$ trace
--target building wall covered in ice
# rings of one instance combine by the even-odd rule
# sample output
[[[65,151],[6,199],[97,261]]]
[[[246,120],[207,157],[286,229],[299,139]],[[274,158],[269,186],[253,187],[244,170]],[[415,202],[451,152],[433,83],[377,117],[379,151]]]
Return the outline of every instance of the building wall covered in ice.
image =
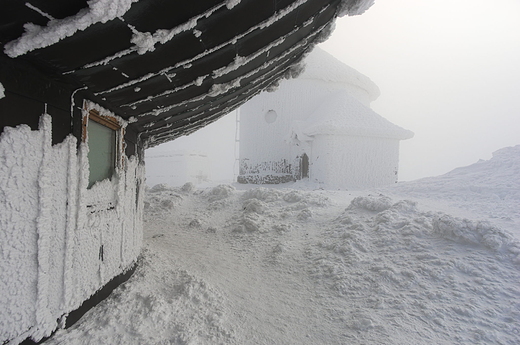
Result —
[[[341,135],[321,135],[314,138],[310,162],[312,169],[310,180],[328,187],[346,189],[360,189],[392,184],[397,181],[399,148],[399,141],[386,138],[376,138]]]
[[[87,146],[83,143],[78,147],[76,138],[70,135],[61,144],[51,145],[51,116],[42,115],[39,130],[32,130],[26,125],[5,128],[0,137],[0,304],[0,340],[15,344],[29,337],[37,339],[47,336],[64,322],[63,316],[76,309],[87,299],[111,279],[132,266],[139,254],[142,240],[142,206],[144,169],[135,156],[124,159],[123,165],[112,178],[98,182],[88,189],[89,173],[87,154]]]
[[[308,177],[312,181],[331,188],[341,188],[356,189],[386,185],[397,181],[399,140],[411,138],[413,133],[391,123],[370,109],[370,102],[379,97],[379,89],[370,79],[340,62],[324,51],[317,48],[306,58],[306,70],[296,79],[282,81],[275,92],[263,92],[241,107],[240,116],[240,169],[238,181],[242,183],[281,183]]]

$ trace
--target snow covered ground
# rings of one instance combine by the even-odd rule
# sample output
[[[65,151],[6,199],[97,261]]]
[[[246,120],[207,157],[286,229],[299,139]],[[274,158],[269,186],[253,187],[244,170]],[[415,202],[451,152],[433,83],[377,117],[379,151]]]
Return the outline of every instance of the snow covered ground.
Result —
[[[179,189],[158,185],[148,191],[145,220],[145,244],[137,271],[132,278],[70,329],[58,332],[47,344],[520,344],[520,146],[498,150],[492,159],[454,170],[446,175],[400,184],[384,189],[357,192],[312,190],[313,186],[301,182],[269,188],[247,185],[222,185],[200,189],[188,184]]]

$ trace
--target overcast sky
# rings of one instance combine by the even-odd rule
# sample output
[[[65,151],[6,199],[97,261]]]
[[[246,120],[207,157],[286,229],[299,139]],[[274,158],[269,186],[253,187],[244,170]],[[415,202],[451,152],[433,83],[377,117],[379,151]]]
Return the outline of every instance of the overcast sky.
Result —
[[[442,174],[457,167],[471,164],[480,159],[489,159],[492,152],[502,147],[520,144],[520,0],[507,0],[483,1],[479,0],[435,1],[400,0],[376,0],[375,4],[361,16],[341,18],[337,21],[336,29],[328,41],[321,45],[323,49],[370,78],[380,87],[381,97],[371,104],[374,110],[391,121],[415,132],[415,138],[401,142],[400,179],[407,180]]]
[[[400,180],[409,180],[442,174],[458,167],[471,164],[481,159],[489,159],[492,152],[500,148],[520,144],[520,0],[496,0],[492,2],[479,0],[435,1],[401,0],[376,0],[375,4],[361,16],[339,18],[333,35],[321,47],[345,63],[371,78],[380,87],[381,95],[371,106],[374,110],[394,123],[415,132],[415,138],[401,142]],[[213,156],[213,161],[224,166],[213,169],[215,179],[222,179],[233,171],[229,165],[234,161],[234,114],[197,133],[194,138],[182,138],[169,144],[175,149],[184,145],[195,145],[197,150],[207,151]]]

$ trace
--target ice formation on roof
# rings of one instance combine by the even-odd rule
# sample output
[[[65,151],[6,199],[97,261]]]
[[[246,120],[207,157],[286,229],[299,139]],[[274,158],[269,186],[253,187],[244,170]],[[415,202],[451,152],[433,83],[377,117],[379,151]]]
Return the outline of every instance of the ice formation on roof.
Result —
[[[87,2],[88,8],[83,9],[73,16],[59,20],[52,20],[47,23],[47,26],[40,26],[29,23],[25,24],[25,33],[18,39],[6,44],[4,51],[7,55],[13,58],[19,56],[36,49],[46,47],[56,43],[65,38],[71,36],[78,31],[84,30],[93,24],[100,22],[105,23],[116,18],[123,16],[130,8],[132,3],[139,0],[91,0]]]
[[[233,8],[241,2],[241,0],[227,0],[226,2],[226,6],[228,9],[232,9]]]
[[[374,4],[375,0],[363,0],[356,2],[357,1],[348,0],[344,0],[340,6],[338,13],[338,16],[341,17],[345,15],[353,16],[356,15],[360,15],[362,14],[369,8]],[[354,2],[354,4],[351,3]]]
[[[367,91],[372,102],[380,96],[380,91],[377,85],[369,78],[351,67],[340,61],[320,48],[316,47],[306,58],[306,64],[305,71],[300,75],[299,79],[316,79],[328,82],[353,85]]]
[[[319,134],[336,134],[360,136],[367,136],[400,139],[401,140],[408,139],[413,137],[413,132],[402,128],[392,123],[361,103],[354,97],[345,90],[341,90],[328,97],[312,114],[309,121],[302,132],[308,136],[313,136]]]
[[[133,27],[131,27],[133,34],[131,41],[136,46],[138,54],[142,55],[149,51],[154,51],[157,43],[165,44],[180,33],[194,29],[197,25],[199,20],[205,17],[207,18],[223,6],[222,4],[213,7],[207,11],[193,17],[186,22],[169,30],[163,29],[156,30],[153,34],[148,32],[139,32]],[[238,0],[233,0],[230,5],[230,0],[226,4],[228,9],[230,9],[237,5],[240,1]]]
[[[35,11],[41,15],[49,19],[50,20],[54,20],[56,19],[47,13],[43,11],[37,7],[33,5],[26,1],[25,6]]]

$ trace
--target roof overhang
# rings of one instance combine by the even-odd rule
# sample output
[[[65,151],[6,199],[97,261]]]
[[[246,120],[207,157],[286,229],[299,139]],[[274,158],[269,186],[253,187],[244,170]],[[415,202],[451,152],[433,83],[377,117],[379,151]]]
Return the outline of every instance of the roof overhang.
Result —
[[[21,59],[38,67],[54,79],[59,79],[71,84],[84,96],[128,121],[131,128],[138,133],[146,145],[153,146],[192,132],[221,117],[282,78],[294,74],[294,68],[311,48],[329,35],[335,19],[341,11],[359,12],[371,4],[372,0],[285,0],[275,1],[253,0],[200,0],[196,1],[132,0],[109,1],[61,0],[48,1],[32,0],[29,7],[24,1],[2,1],[3,17],[0,26],[0,40],[4,53],[14,59]],[[114,13],[96,13],[95,4],[112,3]],[[28,21],[39,26],[24,26]]]

